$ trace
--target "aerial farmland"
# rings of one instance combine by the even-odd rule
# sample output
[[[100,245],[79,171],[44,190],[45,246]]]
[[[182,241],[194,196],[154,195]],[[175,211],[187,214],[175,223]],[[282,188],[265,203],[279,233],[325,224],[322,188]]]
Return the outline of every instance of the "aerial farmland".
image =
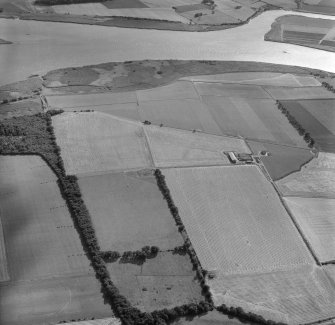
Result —
[[[333,324],[335,320],[335,103],[334,3],[327,0],[0,0],[0,325],[300,325]]]

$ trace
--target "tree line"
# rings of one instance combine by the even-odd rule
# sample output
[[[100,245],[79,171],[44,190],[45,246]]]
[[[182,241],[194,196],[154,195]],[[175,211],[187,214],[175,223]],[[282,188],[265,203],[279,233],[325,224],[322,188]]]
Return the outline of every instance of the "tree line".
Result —
[[[283,105],[280,101],[276,101],[277,106],[280,111],[286,116],[289,122],[298,132],[300,136],[303,136],[304,141],[307,143],[310,148],[313,148],[315,141],[311,136],[295,118],[295,117],[290,114],[290,113]]]
[[[324,81],[322,82],[322,86],[326,88],[328,90],[334,93],[335,93],[335,88],[331,85],[328,83]]]
[[[265,320],[263,316],[250,312],[246,312],[240,307],[228,307],[224,304],[221,304],[223,305],[217,307],[216,309],[220,312],[224,314],[238,318],[241,322],[247,321],[263,325],[286,325],[285,323],[273,321],[274,320]]]

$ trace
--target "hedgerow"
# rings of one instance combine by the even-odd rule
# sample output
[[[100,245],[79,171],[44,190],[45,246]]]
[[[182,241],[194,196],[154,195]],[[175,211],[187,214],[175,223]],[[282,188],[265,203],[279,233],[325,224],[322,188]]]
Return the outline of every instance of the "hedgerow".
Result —
[[[301,135],[310,148],[314,148],[313,147],[315,143],[314,139],[311,136],[302,126],[290,113],[283,105],[280,101],[277,101],[276,103],[278,108],[287,118],[290,124],[298,131],[299,135]]]
[[[335,93],[335,88],[331,85],[328,83],[324,81],[322,82],[322,86],[326,88],[328,90],[334,93]]]

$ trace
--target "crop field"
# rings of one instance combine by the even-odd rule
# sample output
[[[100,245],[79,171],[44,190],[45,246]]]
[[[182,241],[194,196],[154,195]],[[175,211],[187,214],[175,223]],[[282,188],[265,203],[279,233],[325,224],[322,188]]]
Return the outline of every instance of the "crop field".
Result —
[[[57,143],[60,147],[62,156],[67,174],[87,174],[101,172],[139,168],[146,168],[151,166],[150,154],[149,153],[141,124],[102,113],[98,112],[88,113],[66,113],[53,117],[53,124],[57,139]]]
[[[143,121],[147,120],[154,124],[158,125],[163,124],[164,126],[187,130],[197,130],[212,134],[221,135],[222,133],[219,127],[208,110],[204,108],[199,99],[181,99],[179,100],[146,101],[139,104],[139,109],[141,120]]]
[[[20,282],[8,285],[0,285],[0,323],[3,325],[16,325],[57,324],[62,321],[69,321],[75,319],[89,319],[96,318],[113,317],[111,309],[109,305],[104,303],[100,288],[99,282],[93,275],[89,276],[84,274],[83,275],[74,277],[58,277],[47,279],[39,279],[35,281]],[[50,256],[52,260],[56,256]]]
[[[272,72],[236,72],[234,73],[229,73],[209,75],[205,75],[193,76],[181,78],[181,80],[190,80],[196,82],[210,82],[227,83],[250,84],[258,85],[263,86],[278,86],[289,87],[312,86],[321,86],[320,82],[312,76],[302,76],[290,74],[289,73],[285,74]]]
[[[149,7],[156,8],[164,8],[175,7],[185,5],[194,5],[194,0],[142,0],[140,1]]]
[[[59,14],[83,15],[92,16],[107,16],[111,17],[115,16],[141,18],[148,19],[163,20],[180,22],[188,24],[189,20],[179,15],[171,8],[146,8],[146,5],[139,8],[113,8],[111,9],[100,3],[85,3],[83,4],[57,5],[52,7],[55,12]]]
[[[289,112],[310,135],[315,141],[317,147],[319,147],[322,151],[331,152],[335,152],[335,132],[334,119],[335,115],[334,111],[334,107],[335,100],[314,100],[312,101],[283,101],[282,104]]]
[[[208,165],[218,165],[231,164],[224,152],[227,151],[236,151],[242,153],[249,153],[250,151],[244,141],[240,139],[212,135],[201,133],[193,133],[188,131],[158,127],[154,126],[149,126],[144,128],[148,141],[154,163],[156,167],[168,167]]]
[[[266,91],[275,99],[280,100],[289,100],[312,99],[326,99],[330,98],[335,99],[335,94],[329,91],[322,87],[306,87],[294,88],[274,87],[266,87]]]
[[[202,101],[213,117],[223,134],[227,134],[235,136],[242,136],[251,140],[261,140],[276,143],[302,147],[306,149],[306,144],[303,139],[293,127],[289,123],[287,119],[277,108],[274,100],[268,99],[258,99],[230,97],[208,96],[202,96]]]
[[[320,197],[326,197],[335,198],[335,154],[331,153],[326,153],[320,152],[317,157],[302,167],[301,171],[292,174],[276,182],[277,185],[284,196]]]
[[[138,0],[108,0],[102,3],[102,4],[109,9],[128,8],[145,8],[147,7],[142,1]]]
[[[286,176],[292,173],[300,170],[302,166],[311,160],[315,156],[307,149],[285,146],[259,142],[252,141],[248,141],[249,146],[255,155],[259,155],[261,151],[265,151],[270,154],[267,156],[259,156],[262,162],[273,180],[277,180]]]
[[[157,186],[156,181],[151,171],[145,172],[139,172],[104,174],[106,175],[83,177],[79,178],[79,184],[87,207],[90,212],[100,245],[103,250],[114,250],[123,251],[140,249],[147,245],[160,247],[162,249],[170,249],[183,244],[182,238],[178,232],[175,223]]]
[[[140,90],[136,91],[139,103],[147,101],[159,100],[163,100],[192,99],[198,99],[198,95],[194,86],[192,82],[184,81],[177,81],[173,83],[165,86],[144,90]]]
[[[197,82],[195,85],[200,95],[205,96],[209,96],[232,97],[246,98],[257,99],[266,99],[271,98],[269,94],[265,91],[264,91],[262,87],[255,85],[248,85],[230,84],[208,83],[201,82]]]
[[[334,237],[335,227],[335,218],[334,214],[335,208],[335,200],[331,199],[317,198],[286,197],[285,202],[293,214],[303,232],[304,235],[312,246],[313,250],[314,250],[319,261],[322,263],[335,260],[335,241]]]
[[[120,93],[102,93],[79,95],[60,95],[46,96],[47,101],[50,107],[63,109],[74,108],[78,110],[83,109],[94,109],[99,106],[103,105],[107,105],[127,103],[136,103],[136,92],[122,92]]]
[[[334,281],[330,280],[322,268],[312,265],[305,265],[290,270],[244,275],[229,275],[220,277],[209,281],[215,304],[218,305],[225,303],[229,306],[241,307],[246,311],[250,311],[261,315],[265,318],[290,324],[302,324],[314,322],[335,316],[334,305],[335,296],[334,291]]]
[[[307,100],[295,101],[295,104],[288,102],[283,102],[289,105],[289,109],[291,103],[294,106],[292,107],[301,106],[300,110],[305,111],[309,113],[320,123],[328,130],[335,135],[335,99],[326,99],[324,100],[320,99],[316,101],[314,100]],[[295,110],[292,110],[293,115],[294,114]]]
[[[111,279],[117,286],[122,294],[126,296],[131,302],[136,307],[143,311],[151,311],[166,308],[170,308],[193,302],[197,302],[202,299],[200,286],[195,277],[195,273],[192,269],[192,265],[188,255],[180,255],[169,252],[158,253],[156,258],[146,260],[143,265],[129,264],[125,264],[118,262],[108,264],[108,269],[111,275]]]
[[[263,175],[258,167],[252,166],[225,166],[219,167],[167,169],[163,171],[173,199],[177,207],[193,246],[202,265],[207,271],[215,271],[219,274],[246,273],[262,272],[288,268],[298,265],[311,264],[313,260],[303,241],[289,216],[283,206],[276,192],[270,183]]]
[[[104,305],[99,283],[95,278],[93,270],[83,250],[82,245],[56,181],[56,177],[42,159],[37,156],[1,156],[0,161],[0,192],[1,220],[7,257],[7,268],[10,281],[0,284],[0,316],[1,324],[8,325],[22,324],[35,325],[44,322],[56,323],[62,320],[90,316],[111,316],[111,309]]]

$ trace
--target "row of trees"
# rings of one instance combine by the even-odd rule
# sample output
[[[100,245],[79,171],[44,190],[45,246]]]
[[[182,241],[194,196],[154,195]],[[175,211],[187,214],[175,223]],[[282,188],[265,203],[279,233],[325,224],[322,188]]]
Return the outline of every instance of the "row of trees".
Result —
[[[203,270],[190,241],[178,211],[178,209],[175,205],[170,193],[170,191],[165,181],[165,177],[158,168],[155,171],[155,175],[158,186],[163,195],[164,198],[167,202],[170,211],[178,227],[179,231],[183,234],[183,238],[186,238],[184,244],[184,248],[189,255],[194,268],[196,271],[197,276],[201,285],[203,293],[205,296],[207,301],[211,304],[213,303],[210,291],[208,285],[206,285],[205,278],[206,271]]]
[[[328,90],[334,93],[335,93],[335,88],[331,85],[328,83],[324,81],[322,82],[322,86],[326,88]]]
[[[222,305],[216,308],[216,309],[224,314],[235,317],[242,321],[246,321],[253,322],[257,324],[268,325],[286,325],[285,323],[277,322],[270,320],[265,320],[263,316],[258,315],[251,312],[246,312],[240,307],[228,307],[224,304],[222,304]]]
[[[36,0],[35,3],[37,5],[45,5],[50,6],[54,5],[73,4],[84,3],[103,2],[108,1],[106,0]]]
[[[149,313],[142,312],[132,306],[128,300],[120,293],[118,289],[111,280],[104,258],[104,254],[101,251],[89,213],[82,198],[76,176],[66,175],[63,162],[53,129],[51,117],[63,111],[50,111],[46,113],[40,113],[29,116],[23,116],[2,121],[0,124],[1,129],[15,129],[20,134],[25,134],[21,137],[13,136],[10,134],[0,136],[0,154],[5,155],[38,155],[42,157],[58,177],[58,185],[70,211],[75,226],[80,236],[84,249],[87,254],[95,271],[96,276],[99,280],[102,286],[102,291],[106,299],[112,307],[116,316],[120,318],[125,325],[164,325],[182,316],[194,316],[204,313],[213,309],[212,304],[204,301],[195,304],[193,303],[173,308],[169,310],[165,309],[156,311]],[[147,256],[157,253],[157,248],[150,247],[146,246],[140,251]]]
[[[142,264],[147,260],[145,259],[150,259],[156,257],[160,249],[156,246],[146,246],[141,249],[142,250],[130,251],[123,252],[122,256],[119,252],[115,251],[104,251],[100,253],[100,255],[103,259],[104,261],[109,263],[117,261],[121,256],[120,262],[123,263],[127,263]]]
[[[291,115],[289,111],[285,108],[281,102],[277,101],[277,106],[280,111],[285,115],[292,126],[298,131],[299,135],[303,136],[304,140],[308,145],[311,149],[314,146],[315,142],[313,138],[311,136],[295,118],[295,117]]]

